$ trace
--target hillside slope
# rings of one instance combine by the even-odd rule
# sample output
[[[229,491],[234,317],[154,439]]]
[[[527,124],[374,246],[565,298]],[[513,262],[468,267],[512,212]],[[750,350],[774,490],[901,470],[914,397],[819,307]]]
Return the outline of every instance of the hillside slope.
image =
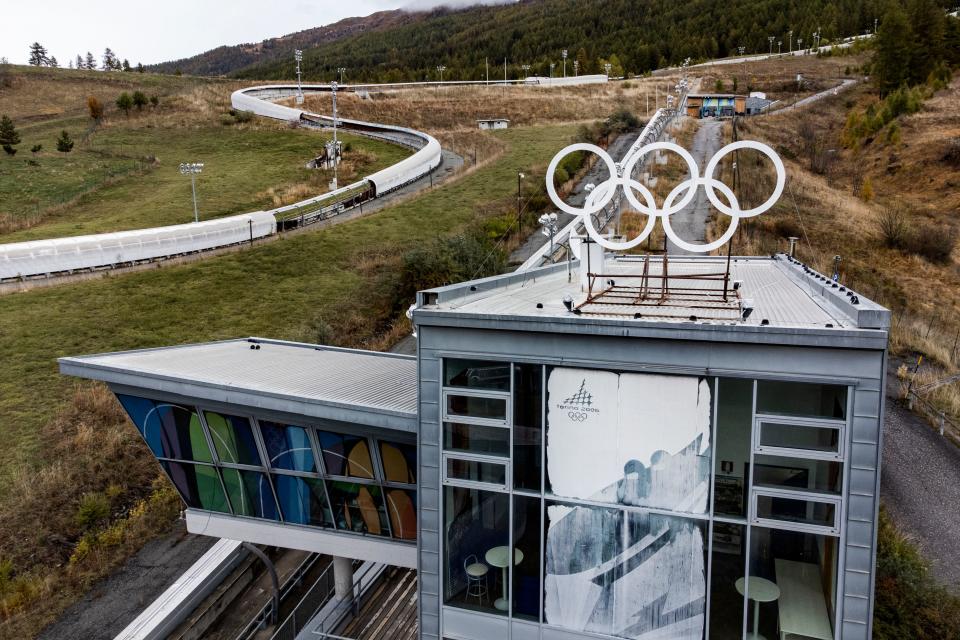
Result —
[[[257,64],[292,58],[295,49],[309,49],[340,40],[354,35],[375,33],[404,25],[422,18],[423,14],[409,13],[397,10],[374,13],[368,16],[348,18],[326,26],[306,30],[254,43],[221,46],[195,56],[149,66],[148,70],[163,73],[173,73],[177,71],[190,75],[227,75]]]
[[[304,49],[303,71],[306,80],[332,80],[338,67],[348,67],[347,80],[390,81],[434,79],[437,65],[446,65],[449,79],[485,79],[488,57],[491,78],[502,78],[504,58],[508,61],[508,77],[520,77],[523,64],[530,64],[530,73],[548,75],[553,61],[558,75],[562,72],[561,50],[568,49],[567,73],[572,76],[574,58],[580,62],[580,73],[600,73],[608,60],[613,66],[613,74],[640,73],[688,58],[701,59],[728,56],[742,46],[749,52],[769,51],[769,35],[782,39],[782,50],[789,50],[788,30],[794,30],[793,47],[801,37],[810,43],[813,32],[820,28],[825,42],[873,29],[875,16],[880,15],[881,0],[729,0],[721,4],[707,0],[521,0],[516,3],[454,10],[442,8],[420,13],[385,12],[250,45],[223,47],[196,57],[156,66],[157,70],[207,74],[225,74],[254,79],[292,78],[294,74],[293,49]]]

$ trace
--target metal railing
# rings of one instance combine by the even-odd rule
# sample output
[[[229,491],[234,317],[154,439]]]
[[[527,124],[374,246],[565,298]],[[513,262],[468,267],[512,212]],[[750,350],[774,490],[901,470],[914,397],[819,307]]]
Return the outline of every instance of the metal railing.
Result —
[[[324,556],[317,554],[310,554],[301,563],[281,587],[280,594],[280,602],[282,603],[292,590],[300,586],[304,578]],[[271,599],[261,608],[250,622],[237,636],[237,640],[251,640],[259,631],[267,626],[269,620],[273,617],[274,601]],[[331,585],[333,584],[332,569],[332,562],[322,573],[310,590],[308,594],[316,589],[318,585],[327,582]],[[291,616],[295,615],[303,600],[302,598]]]
[[[373,565],[371,569],[357,576],[352,586],[350,598],[341,600],[324,618],[315,623],[311,633],[317,640],[351,640],[335,634],[337,630],[347,622],[348,615],[357,616],[361,610],[363,597],[370,588],[383,574],[384,565]],[[275,635],[271,640],[289,640],[286,638],[279,638]]]

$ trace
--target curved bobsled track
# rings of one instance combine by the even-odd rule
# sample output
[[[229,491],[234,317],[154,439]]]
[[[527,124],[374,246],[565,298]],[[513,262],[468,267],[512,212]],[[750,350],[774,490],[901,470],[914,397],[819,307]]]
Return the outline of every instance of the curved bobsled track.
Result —
[[[110,233],[23,242],[0,245],[0,283],[49,278],[86,271],[124,267],[241,244],[275,234],[278,230],[302,225],[332,217],[359,203],[386,195],[425,176],[441,165],[442,151],[439,142],[428,134],[408,128],[337,118],[337,127],[349,132],[386,141],[413,149],[414,153],[397,163],[351,184],[307,200],[268,211],[247,213],[196,223]],[[317,127],[333,127],[333,118],[281,105],[273,101],[297,95],[296,85],[264,85],[235,91],[230,99],[234,108],[265,117]],[[328,205],[311,209],[308,214],[285,219],[285,215],[327,201]],[[303,86],[304,93],[330,92],[328,85]]]

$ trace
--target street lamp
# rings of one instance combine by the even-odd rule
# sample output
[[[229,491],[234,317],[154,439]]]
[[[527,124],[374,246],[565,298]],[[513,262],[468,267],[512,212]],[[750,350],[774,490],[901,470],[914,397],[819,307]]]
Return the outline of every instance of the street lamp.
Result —
[[[348,70],[344,67],[338,67],[337,71],[338,71],[340,78],[340,84],[343,84],[345,71]]]
[[[556,63],[551,62],[549,66],[550,66],[550,78],[553,78],[554,70],[556,65],[554,64]]]
[[[792,53],[792,40],[793,30],[789,30],[788,36],[789,38],[789,51],[791,55]]]
[[[803,40],[802,38],[798,38],[798,52],[802,53],[803,49],[802,48],[802,44]]]
[[[562,50],[563,68],[563,77],[566,78],[566,63],[568,56],[568,52],[567,48]]]
[[[332,187],[335,191],[338,187],[338,166],[340,151],[337,136],[337,95],[338,85],[335,80],[330,86],[332,95],[333,120],[334,154],[334,174]]]
[[[604,67],[609,81],[609,79],[612,68],[612,64],[610,63],[605,63]]]
[[[782,49],[782,40],[778,40],[777,42],[778,48],[778,56],[781,56],[782,54],[781,47]]]
[[[301,50],[296,50],[295,53],[296,68],[297,82],[297,89],[296,104],[303,104],[304,98],[302,90],[301,75],[301,64],[303,55]]]
[[[743,46],[739,46],[738,48],[738,52],[741,57],[744,55],[745,51],[745,47]]]
[[[192,191],[195,223],[199,223],[199,218],[195,182],[196,175],[202,172],[204,165],[203,163],[181,163],[179,166],[180,173],[183,175],[190,175]]]
[[[769,45],[769,55],[772,56],[772,47],[775,40],[775,36],[770,36],[768,37]]]
[[[542,234],[549,238],[550,243],[549,256],[552,258],[554,251],[554,238],[558,230],[558,217],[556,213],[542,214],[537,222],[542,226]]]
[[[521,67],[524,73],[524,79],[526,79],[526,77],[529,77],[529,71],[531,67],[531,65],[527,64],[522,64]]]
[[[525,178],[525,174],[520,171],[517,172],[518,181],[517,206],[517,214],[518,230],[519,232],[521,221],[522,199],[522,179]]]
[[[446,69],[446,67],[442,65],[440,65],[436,68],[439,73],[440,81],[442,84],[443,80],[443,73]]]
[[[579,68],[580,64],[578,60],[574,60],[573,64],[575,73],[575,77],[578,76]]]

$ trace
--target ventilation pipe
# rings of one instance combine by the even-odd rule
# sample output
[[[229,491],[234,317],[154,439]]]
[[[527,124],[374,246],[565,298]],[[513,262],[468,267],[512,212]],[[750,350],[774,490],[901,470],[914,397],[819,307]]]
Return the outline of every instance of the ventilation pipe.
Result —
[[[799,239],[798,237],[789,237],[788,239],[789,243],[789,247],[788,252],[789,257],[795,257],[796,245]]]

